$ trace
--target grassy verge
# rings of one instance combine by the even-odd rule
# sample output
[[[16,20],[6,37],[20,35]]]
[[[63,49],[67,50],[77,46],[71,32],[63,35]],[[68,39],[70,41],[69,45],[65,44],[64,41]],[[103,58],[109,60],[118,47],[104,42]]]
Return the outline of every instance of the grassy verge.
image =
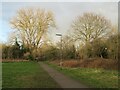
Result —
[[[10,62],[8,63],[2,63],[2,71],[3,69],[2,77],[3,75],[2,80],[2,87],[5,88],[56,88],[60,86],[48,75],[49,74],[45,72],[40,66],[37,62]]]
[[[118,72],[116,71],[112,71],[100,69],[86,68],[68,68],[62,67],[62,68],[54,64],[52,64],[48,62],[46,62],[48,65],[63,73],[68,76],[76,80],[77,80],[82,83],[89,86],[89,87],[96,88],[118,88]]]

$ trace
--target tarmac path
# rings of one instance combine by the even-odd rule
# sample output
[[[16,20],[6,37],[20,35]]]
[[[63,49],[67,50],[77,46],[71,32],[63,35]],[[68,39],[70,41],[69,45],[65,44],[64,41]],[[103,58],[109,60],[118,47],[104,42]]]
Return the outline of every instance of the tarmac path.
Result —
[[[68,77],[54,69],[50,67],[46,64],[42,63],[44,62],[39,62],[40,66],[47,72],[48,72],[49,75],[62,87],[60,88],[90,88],[86,86]]]

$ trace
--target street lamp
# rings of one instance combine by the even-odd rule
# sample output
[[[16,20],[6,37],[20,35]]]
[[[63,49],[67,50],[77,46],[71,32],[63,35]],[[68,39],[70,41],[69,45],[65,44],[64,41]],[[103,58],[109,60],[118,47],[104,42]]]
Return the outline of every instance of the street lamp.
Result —
[[[60,34],[56,34],[56,36],[60,36],[61,38],[61,55],[60,66],[62,66],[62,34],[58,33]]]

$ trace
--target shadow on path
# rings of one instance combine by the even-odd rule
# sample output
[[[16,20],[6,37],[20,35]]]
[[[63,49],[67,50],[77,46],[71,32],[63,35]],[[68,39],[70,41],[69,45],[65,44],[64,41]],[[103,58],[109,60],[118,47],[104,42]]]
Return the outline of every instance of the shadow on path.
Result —
[[[68,77],[54,69],[48,66],[48,65],[41,62],[39,62],[39,63],[43,69],[47,72],[48,72],[49,75],[62,87],[60,88],[90,88],[86,86]]]

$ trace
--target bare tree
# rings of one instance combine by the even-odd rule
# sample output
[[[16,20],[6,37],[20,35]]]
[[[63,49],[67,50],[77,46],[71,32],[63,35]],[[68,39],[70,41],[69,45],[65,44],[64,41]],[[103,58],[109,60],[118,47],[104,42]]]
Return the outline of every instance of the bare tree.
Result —
[[[57,47],[62,49],[62,58],[65,59],[70,58],[68,59],[73,58],[71,59],[75,58],[75,44],[74,46],[75,43],[72,37],[68,35],[66,35],[62,37],[62,42],[58,42],[57,45]]]
[[[108,20],[104,17],[103,16],[92,13],[84,13],[83,16],[79,16],[73,21],[72,26],[72,30],[74,30],[74,38],[77,39],[82,40],[84,43],[92,41],[92,40],[106,36],[109,34],[110,34],[111,30],[111,24],[109,20]]]
[[[39,47],[40,47],[42,40],[44,34],[45,36],[45,34],[50,27],[55,27],[55,23],[53,13],[51,11],[47,11],[43,9],[34,9],[30,8],[28,9],[22,9],[18,10],[17,15],[11,19],[10,24],[11,24],[13,28],[17,30],[20,36],[20,40],[21,39],[23,44],[27,45],[29,48],[34,47],[38,48]]]

